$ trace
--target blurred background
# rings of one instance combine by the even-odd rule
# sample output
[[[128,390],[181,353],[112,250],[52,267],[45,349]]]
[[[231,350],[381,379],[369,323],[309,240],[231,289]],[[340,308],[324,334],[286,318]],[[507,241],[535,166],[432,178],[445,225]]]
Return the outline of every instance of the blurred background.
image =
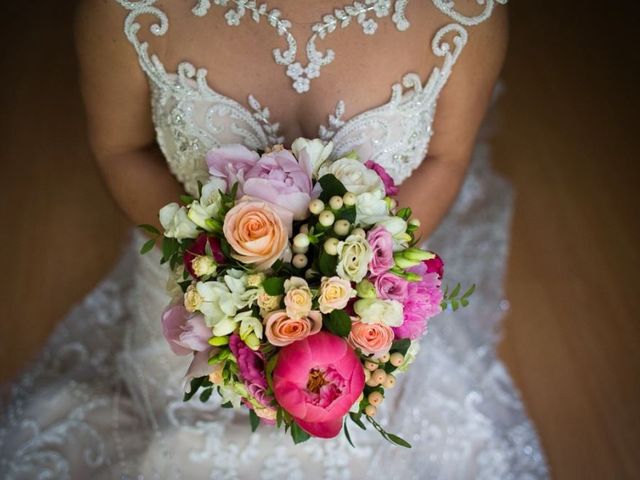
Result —
[[[640,158],[638,71],[640,57],[635,22],[640,16],[637,2],[510,1],[512,31],[510,48],[503,76],[506,89],[498,105],[499,130],[493,142],[495,167],[515,185],[517,196],[506,290],[512,306],[505,320],[500,352],[519,388],[541,436],[554,479],[640,479],[640,311],[638,304],[640,261],[640,203],[638,169]],[[117,259],[129,225],[110,199],[91,156],[85,136],[83,112],[77,84],[71,24],[75,2],[34,1],[1,3],[0,10],[0,137],[2,169],[0,176],[0,261],[5,273],[0,279],[0,383],[13,378],[40,347],[71,305],[92,289]]]

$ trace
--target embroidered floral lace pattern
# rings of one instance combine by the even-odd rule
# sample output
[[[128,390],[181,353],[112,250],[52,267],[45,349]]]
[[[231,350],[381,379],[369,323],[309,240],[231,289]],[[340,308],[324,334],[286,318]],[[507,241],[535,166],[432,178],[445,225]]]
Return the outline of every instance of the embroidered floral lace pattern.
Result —
[[[116,269],[66,317],[49,341],[42,354],[12,387],[12,397],[0,418],[0,478],[103,479],[245,479],[356,479],[374,477],[413,479],[499,479],[545,478],[548,472],[535,433],[509,377],[494,351],[497,324],[505,309],[502,287],[511,205],[510,187],[490,170],[486,146],[479,145],[458,201],[429,243],[446,257],[449,282],[472,279],[479,284],[472,307],[451,317],[446,313],[432,322],[415,365],[385,400],[381,422],[413,443],[413,450],[399,449],[381,441],[375,433],[350,428],[357,450],[348,447],[344,440],[310,441],[297,447],[283,434],[262,426],[250,435],[247,414],[220,408],[218,403],[181,402],[180,385],[189,359],[172,356],[162,337],[158,318],[167,301],[164,291],[165,275],[155,253],[141,258],[136,252],[143,240],[135,233]],[[153,116],[159,140],[173,174],[191,191],[206,174],[201,160],[206,149],[234,141],[255,149],[283,141],[267,107],[250,95],[248,108],[210,89],[204,71],[184,62],[175,73],[167,73],[158,58],[148,53],[148,45],[138,41],[137,16],[150,13],[158,20],[151,33],[163,36],[169,27],[167,16],[154,6],[155,0],[117,1],[130,12],[124,30],[137,51],[153,88]],[[478,0],[479,12],[474,18],[458,14],[453,1],[432,0],[437,7],[455,21],[436,32],[432,47],[443,62],[423,85],[416,74],[408,74],[393,88],[390,102],[344,122],[345,103],[341,100],[318,135],[335,142],[337,156],[354,148],[385,165],[397,181],[403,181],[420,162],[428,146],[437,97],[467,39],[466,27],[485,20],[498,1]],[[227,21],[240,22],[244,16],[267,18],[273,11],[253,1],[217,1],[213,4],[227,7]],[[359,4],[382,19],[394,5],[393,23],[408,27],[401,2],[364,1]],[[193,14],[213,13],[211,1],[198,0]],[[364,29],[368,18],[350,14],[345,6],[344,12]],[[397,416],[392,408],[400,401],[405,406]]]

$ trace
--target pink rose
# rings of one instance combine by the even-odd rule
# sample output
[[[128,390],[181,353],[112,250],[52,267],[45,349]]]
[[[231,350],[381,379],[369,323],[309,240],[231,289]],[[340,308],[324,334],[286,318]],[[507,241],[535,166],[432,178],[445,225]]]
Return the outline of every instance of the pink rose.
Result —
[[[282,347],[316,334],[321,330],[322,324],[322,316],[320,312],[316,311],[311,311],[304,317],[294,319],[289,317],[286,311],[280,310],[270,313],[265,320],[265,333],[267,338],[272,345]]]
[[[277,401],[287,412],[291,414],[300,427],[313,436],[324,438],[334,438],[341,430],[343,417],[362,393],[364,386],[364,373],[361,362],[344,339],[323,331],[281,349],[273,375],[274,393]]]
[[[259,271],[264,271],[271,267],[287,250],[292,220],[291,213],[265,201],[245,197],[232,208],[226,215],[223,226],[223,231],[226,239],[234,251],[230,256],[245,264],[251,264]]]
[[[383,226],[377,226],[369,231],[367,235],[367,240],[371,248],[373,255],[369,265],[369,269],[372,275],[376,276],[386,272],[394,266],[393,249],[393,238],[390,232]]]
[[[422,279],[417,282],[409,282],[407,294],[407,298],[404,304],[403,314],[404,318],[401,326],[392,328],[397,338],[409,338],[413,340],[418,338],[423,334],[427,327],[429,319],[441,312],[441,304],[443,297],[443,293],[441,287],[441,281],[436,272],[428,273],[426,263],[422,263],[407,270],[421,275]]]
[[[394,338],[394,333],[392,329],[385,324],[371,323],[365,323],[355,320],[352,324],[351,331],[348,338],[348,342],[354,349],[359,348],[365,355],[374,355],[374,357],[378,357],[388,353],[392,345]]]
[[[378,297],[384,299],[395,300],[401,303],[404,303],[407,296],[408,286],[408,281],[390,272],[385,272],[376,277],[375,278],[374,283]]]
[[[244,146],[239,144],[231,144],[210,150],[206,155],[206,161],[210,174],[215,177],[223,180],[227,183],[226,187],[227,192],[236,181],[242,183],[245,172],[253,166],[260,158],[257,153],[248,149]]]
[[[211,329],[206,326],[203,315],[188,312],[184,306],[180,305],[174,305],[166,308],[162,315],[162,322],[163,334],[173,352],[177,355],[187,355],[194,352],[201,352],[211,349],[208,341],[212,336]]]
[[[209,236],[205,234],[201,234],[195,241],[191,247],[184,252],[184,263],[185,267],[192,276],[192,277],[197,279],[198,276],[194,270],[193,263],[194,259],[206,255],[206,244],[208,242],[213,254],[213,259],[217,264],[221,264],[225,263],[225,258],[220,247],[219,240],[213,236]]]
[[[381,165],[375,162],[369,160],[365,162],[365,166],[370,169],[375,171],[384,183],[385,188],[385,192],[387,196],[392,196],[397,194],[399,190],[395,183],[393,179]]]
[[[311,199],[312,185],[311,176],[287,149],[262,155],[256,164],[244,173],[244,180],[240,183],[244,194],[259,198],[278,205],[291,211],[296,221],[306,219],[308,206]]]

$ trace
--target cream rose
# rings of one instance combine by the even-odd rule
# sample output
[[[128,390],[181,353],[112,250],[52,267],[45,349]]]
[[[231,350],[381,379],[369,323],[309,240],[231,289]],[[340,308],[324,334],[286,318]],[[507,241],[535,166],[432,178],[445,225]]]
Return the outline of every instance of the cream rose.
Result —
[[[360,161],[348,158],[342,158],[330,164],[325,166],[320,169],[319,175],[333,174],[339,180],[340,180],[348,191],[358,195],[362,194],[366,192],[371,193],[378,198],[384,198],[385,194],[385,187],[382,180],[375,171],[368,168]]]
[[[224,221],[223,230],[225,237],[234,251],[232,257],[245,264],[251,264],[259,271],[267,270],[281,257],[288,247],[288,228],[284,225],[290,225],[292,217],[291,213],[278,208],[270,203],[245,197],[227,213]]]
[[[351,235],[344,240],[338,243],[338,262],[336,270],[338,275],[344,279],[356,282],[360,282],[364,277],[367,272],[368,265],[372,258],[372,251],[366,239],[357,235]]]
[[[263,316],[279,308],[282,296],[271,296],[265,292],[261,292],[257,298],[257,302]]]
[[[204,299],[197,290],[194,284],[189,285],[184,295],[184,305],[187,310],[192,313],[198,310],[202,306]]]
[[[321,281],[319,299],[319,309],[322,313],[327,314],[336,309],[342,309],[346,307],[350,298],[354,297],[354,293],[350,281],[335,276],[333,277],[323,277]]]
[[[322,326],[322,314],[318,311],[313,311],[309,312],[308,316],[298,319],[291,319],[284,310],[273,312],[266,318],[265,329],[265,333],[267,338],[272,345],[283,347],[292,343],[303,339],[320,331]]]
[[[376,358],[388,353],[392,345],[394,338],[394,332],[389,326],[377,323],[365,323],[358,321],[352,322],[351,331],[348,338],[348,342],[354,349],[359,348],[365,354],[372,355]]]
[[[284,301],[287,314],[291,319],[299,319],[308,315],[312,307],[312,294],[308,285],[304,279],[297,277],[292,277],[284,282],[285,293]]]

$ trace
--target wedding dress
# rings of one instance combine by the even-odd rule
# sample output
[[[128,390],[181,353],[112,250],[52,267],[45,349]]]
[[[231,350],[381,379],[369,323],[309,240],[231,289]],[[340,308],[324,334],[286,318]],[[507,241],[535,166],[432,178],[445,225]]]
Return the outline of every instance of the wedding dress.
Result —
[[[363,478],[438,479],[519,479],[546,478],[548,469],[534,429],[502,363],[496,357],[497,324],[507,306],[502,290],[512,199],[510,186],[490,169],[486,144],[479,144],[458,200],[428,244],[447,260],[446,276],[449,283],[474,281],[479,285],[470,308],[434,318],[414,365],[388,394],[379,419],[386,429],[407,439],[414,447],[408,450],[384,442],[376,432],[351,427],[355,450],[341,438],[326,441],[313,439],[296,447],[284,433],[263,425],[251,435],[247,413],[220,408],[218,400],[182,402],[181,381],[189,359],[172,355],[162,336],[159,319],[168,299],[165,293],[165,273],[156,253],[140,257],[141,235],[135,234],[116,268],[60,323],[38,359],[14,384],[0,423],[0,478],[7,479],[237,479],[359,479]],[[150,32],[161,37],[169,30],[169,18],[152,0],[115,0],[128,11],[124,29],[152,86],[152,106],[158,141],[172,171],[190,193],[206,175],[202,154],[208,149],[226,143],[242,143],[252,150],[283,141],[266,108],[249,95],[250,110],[209,88],[206,71],[184,62],[174,74],[166,71],[160,60],[139,37],[138,17],[149,14],[157,19]],[[410,175],[426,155],[438,96],[468,40],[468,29],[485,20],[504,0],[477,0],[475,17],[461,14],[452,0],[431,0],[451,20],[434,34],[432,50],[442,61],[424,84],[411,72],[392,88],[390,101],[344,122],[345,103],[341,101],[317,136],[334,142],[334,159],[353,149],[383,165],[399,183]],[[316,41],[351,22],[371,36],[388,16],[400,32],[411,26],[404,12],[409,0],[361,0],[323,17],[306,46],[308,64],[299,63],[297,44],[282,13],[252,0],[199,0],[192,13],[201,16],[224,11],[228,25],[241,26],[242,22],[265,21],[286,41],[287,49],[274,51],[275,61],[284,66],[298,94],[306,93],[336,53],[317,50]]]

